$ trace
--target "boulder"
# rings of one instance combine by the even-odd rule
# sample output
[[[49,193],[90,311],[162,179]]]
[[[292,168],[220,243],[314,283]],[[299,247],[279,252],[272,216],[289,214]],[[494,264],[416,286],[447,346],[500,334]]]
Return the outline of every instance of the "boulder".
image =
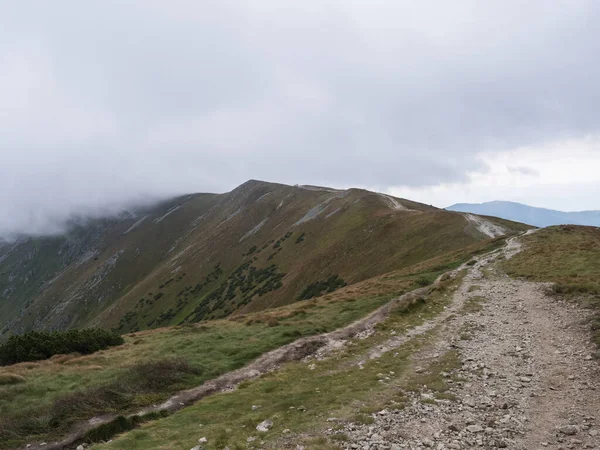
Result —
[[[272,420],[268,419],[266,420],[265,420],[258,425],[257,424],[256,430],[260,432],[266,432],[270,430],[271,427],[272,429],[273,424]]]

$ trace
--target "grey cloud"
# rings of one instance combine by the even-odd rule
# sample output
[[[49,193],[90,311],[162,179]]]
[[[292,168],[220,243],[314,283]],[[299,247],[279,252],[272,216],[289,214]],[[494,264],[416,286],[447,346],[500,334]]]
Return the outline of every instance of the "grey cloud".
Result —
[[[539,171],[535,170],[534,168],[521,166],[509,166],[507,168],[509,172],[519,174],[530,176],[539,176]]]
[[[291,3],[218,1],[212,2],[140,0],[87,2],[6,1],[0,7],[0,95],[3,104],[0,110],[0,235],[16,231],[38,231],[76,213],[118,209],[133,202],[193,191],[225,191],[250,178],[292,183],[418,187],[465,180],[468,172],[485,170],[476,154],[598,132],[598,116],[600,31],[594,26],[600,17],[600,6],[594,2],[558,2],[532,1],[384,2],[336,1]]]

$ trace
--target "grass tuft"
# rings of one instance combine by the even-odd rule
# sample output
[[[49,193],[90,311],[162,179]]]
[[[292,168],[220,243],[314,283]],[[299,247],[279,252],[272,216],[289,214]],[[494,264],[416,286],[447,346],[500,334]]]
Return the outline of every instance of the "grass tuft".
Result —
[[[11,385],[25,382],[26,380],[27,379],[23,376],[17,374],[9,373],[0,373],[0,386],[7,385]]]

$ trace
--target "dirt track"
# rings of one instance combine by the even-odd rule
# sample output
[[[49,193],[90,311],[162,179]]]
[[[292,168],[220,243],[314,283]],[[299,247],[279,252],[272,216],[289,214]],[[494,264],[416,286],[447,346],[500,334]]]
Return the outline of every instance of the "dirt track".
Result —
[[[446,351],[459,350],[461,367],[450,374],[444,374],[452,385],[450,392],[458,401],[436,400],[435,393],[426,390],[412,396],[412,404],[399,411],[385,411],[374,415],[375,423],[367,426],[348,425],[346,432],[352,438],[345,448],[373,449],[428,448],[445,449],[484,448],[540,449],[545,448],[600,448],[600,372],[598,363],[592,356],[595,350],[591,343],[587,323],[588,313],[571,303],[567,303],[547,295],[547,285],[510,279],[496,269],[494,262],[500,254],[509,257],[520,249],[519,241],[513,238],[500,253],[483,258],[473,267],[454,296],[451,312],[459,311],[470,297],[480,297],[482,310],[473,312],[464,312],[446,320],[450,314],[435,319],[428,328],[441,323],[441,328],[435,342],[420,354],[413,355],[415,364],[425,367]],[[383,350],[388,350],[401,343],[402,337],[389,341]],[[376,348],[369,354],[376,358],[383,349]]]

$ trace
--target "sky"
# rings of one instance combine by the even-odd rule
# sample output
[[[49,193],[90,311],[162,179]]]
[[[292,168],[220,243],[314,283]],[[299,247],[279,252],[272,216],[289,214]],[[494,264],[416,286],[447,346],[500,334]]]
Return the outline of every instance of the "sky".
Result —
[[[363,187],[443,207],[458,202],[509,200],[563,210],[600,209],[600,27],[600,3],[593,0],[533,0],[379,1],[258,1],[126,0],[101,2],[5,0],[0,3],[0,237],[16,233],[37,234],[58,231],[69,217],[106,215],[136,204],[190,192],[225,192],[249,179],[340,187]]]

